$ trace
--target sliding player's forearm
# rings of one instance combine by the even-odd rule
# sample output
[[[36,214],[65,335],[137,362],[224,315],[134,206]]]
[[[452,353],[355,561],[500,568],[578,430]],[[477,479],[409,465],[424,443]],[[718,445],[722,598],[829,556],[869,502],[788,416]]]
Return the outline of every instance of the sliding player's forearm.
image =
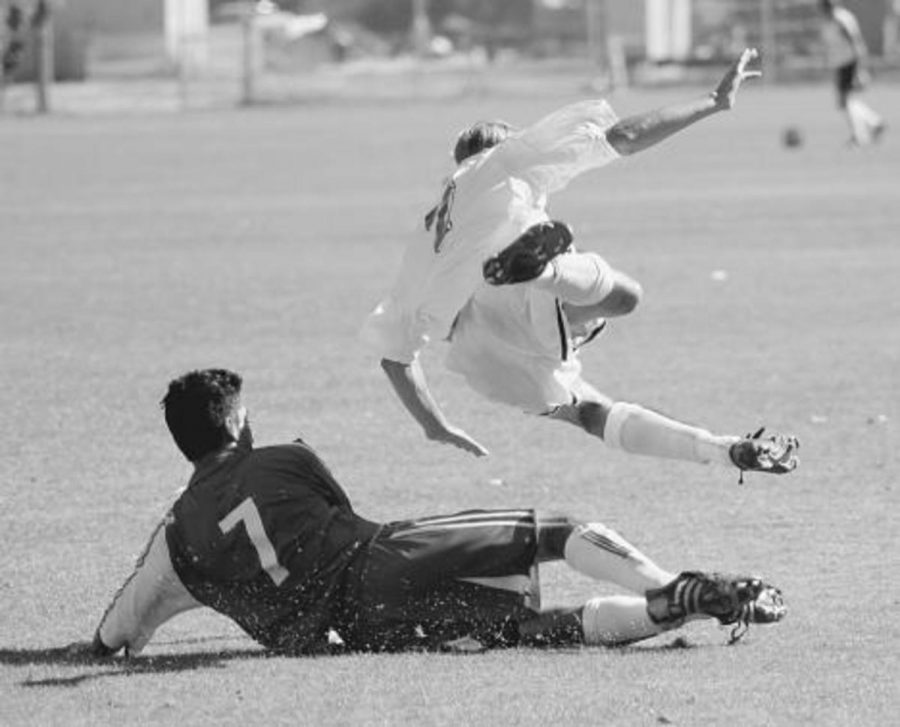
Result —
[[[153,533],[144,552],[139,558],[134,571],[115,595],[112,602],[106,610],[94,634],[94,650],[98,656],[110,655],[124,648],[131,654],[136,654],[144,647],[158,627],[178,613],[202,605],[189,594],[172,567],[165,536],[165,526],[163,521]]]
[[[607,139],[620,155],[627,155],[637,153],[655,145],[703,119],[722,109],[716,99],[715,92],[693,101],[669,106],[626,118],[616,123],[607,133]]]
[[[447,430],[442,412],[430,393],[420,364],[414,360],[410,365],[388,359],[383,359],[381,365],[398,397],[408,411],[423,429],[427,437],[432,438]]]

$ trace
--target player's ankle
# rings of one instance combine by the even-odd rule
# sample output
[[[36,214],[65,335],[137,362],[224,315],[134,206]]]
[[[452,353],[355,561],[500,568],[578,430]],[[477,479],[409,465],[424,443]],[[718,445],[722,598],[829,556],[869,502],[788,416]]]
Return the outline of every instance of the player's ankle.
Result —
[[[696,443],[696,451],[698,459],[703,462],[727,466],[735,466],[730,455],[731,447],[740,440],[740,437],[734,436],[718,436],[710,434],[706,436],[699,437]]]

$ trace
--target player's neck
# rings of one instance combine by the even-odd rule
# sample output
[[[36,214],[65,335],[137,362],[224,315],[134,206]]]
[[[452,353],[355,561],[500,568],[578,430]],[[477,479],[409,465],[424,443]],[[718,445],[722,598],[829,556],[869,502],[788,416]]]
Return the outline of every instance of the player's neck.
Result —
[[[204,456],[200,459],[194,462],[194,475],[193,479],[206,474],[234,456],[241,454],[245,454],[250,451],[253,447],[240,442],[231,442],[226,445]]]

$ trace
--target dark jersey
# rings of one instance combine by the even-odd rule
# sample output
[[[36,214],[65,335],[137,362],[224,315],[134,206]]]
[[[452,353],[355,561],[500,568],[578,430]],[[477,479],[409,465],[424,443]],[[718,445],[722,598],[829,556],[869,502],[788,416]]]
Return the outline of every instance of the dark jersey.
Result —
[[[269,648],[302,651],[314,649],[324,641],[335,611],[341,604],[346,572],[364,543],[373,537],[379,526],[355,515],[347,496],[312,449],[299,442],[256,449],[233,449],[198,470],[174,506],[165,535],[175,571],[193,597],[237,622],[250,636]]]

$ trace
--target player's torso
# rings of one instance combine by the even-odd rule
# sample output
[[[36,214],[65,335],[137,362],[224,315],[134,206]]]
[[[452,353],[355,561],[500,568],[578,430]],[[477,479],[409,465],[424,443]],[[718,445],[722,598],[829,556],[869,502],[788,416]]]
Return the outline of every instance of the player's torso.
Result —
[[[547,220],[545,196],[521,178],[510,176],[501,163],[490,164],[490,158],[483,164],[463,168],[445,184],[431,224],[423,230],[424,236],[413,244],[421,246],[418,255],[418,274],[409,277],[418,282],[420,291],[419,314],[432,324],[432,332],[439,337],[444,337],[456,315],[482,280],[482,266],[484,261],[511,243],[533,224]]]
[[[316,609],[338,587],[344,568],[362,542],[372,536],[376,527],[354,515],[341,490],[322,472],[307,466],[306,453],[293,444],[231,456],[205,473],[199,473],[173,507],[173,522],[166,531],[176,573],[198,600],[229,615],[243,625],[256,624],[263,628],[282,619],[285,613]]]
[[[836,12],[835,19],[828,20],[823,24],[822,35],[826,49],[829,65],[834,68],[844,66],[856,60],[856,52],[845,32],[843,27],[856,28],[856,20],[851,16],[847,16]]]

